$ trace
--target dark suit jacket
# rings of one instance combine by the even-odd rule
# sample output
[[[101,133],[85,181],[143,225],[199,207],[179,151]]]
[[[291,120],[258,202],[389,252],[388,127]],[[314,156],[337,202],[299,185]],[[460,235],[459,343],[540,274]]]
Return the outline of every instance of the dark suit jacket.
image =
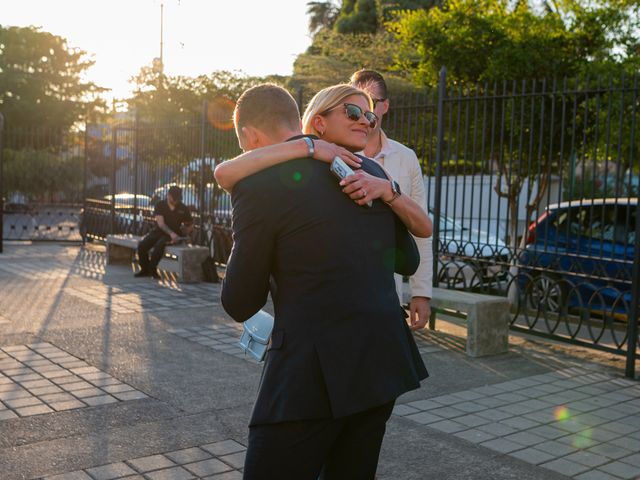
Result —
[[[275,325],[251,422],[255,425],[307,419],[336,418],[356,413],[391,401],[403,393],[419,387],[419,381],[428,377],[412,335],[405,322],[396,292],[394,280],[395,216],[387,205],[376,199],[372,208],[358,206],[344,194],[326,164],[310,159],[298,159],[265,170],[238,183],[232,193],[234,242],[222,289],[222,304],[234,320],[241,322],[249,318],[266,303],[270,274],[275,278],[277,293],[274,299]],[[365,159],[363,170],[383,178],[385,173],[375,162]],[[408,262],[415,272],[419,258]]]

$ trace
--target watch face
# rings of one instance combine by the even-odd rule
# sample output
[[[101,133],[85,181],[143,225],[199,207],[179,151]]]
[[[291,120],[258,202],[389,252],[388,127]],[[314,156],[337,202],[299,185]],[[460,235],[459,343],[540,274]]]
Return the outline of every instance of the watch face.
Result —
[[[401,194],[401,192],[399,184],[395,181],[393,183],[393,188],[395,192],[399,195]]]

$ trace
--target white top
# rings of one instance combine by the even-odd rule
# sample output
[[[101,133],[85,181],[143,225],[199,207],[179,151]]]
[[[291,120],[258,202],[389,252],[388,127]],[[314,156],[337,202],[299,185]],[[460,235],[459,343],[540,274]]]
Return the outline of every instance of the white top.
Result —
[[[388,138],[381,129],[381,151],[372,159],[380,164],[399,185],[402,193],[408,195],[428,213],[427,203],[422,170],[414,151],[400,143]],[[411,297],[418,296],[432,298],[433,262],[432,238],[419,238],[414,236],[420,255],[420,264],[417,271],[410,279]],[[400,301],[402,302],[403,284],[401,275],[396,274],[395,277],[397,290]]]

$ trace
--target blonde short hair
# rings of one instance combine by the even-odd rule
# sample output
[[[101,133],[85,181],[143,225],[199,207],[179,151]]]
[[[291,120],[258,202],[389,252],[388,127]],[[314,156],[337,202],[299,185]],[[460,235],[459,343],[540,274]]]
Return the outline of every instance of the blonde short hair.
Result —
[[[373,103],[370,97],[367,93],[348,84],[338,84],[321,90],[312,98],[307,107],[302,118],[303,132],[309,134],[319,135],[312,124],[312,120],[315,116],[340,105],[348,97],[354,95],[361,95],[367,100],[370,109],[373,110]]]

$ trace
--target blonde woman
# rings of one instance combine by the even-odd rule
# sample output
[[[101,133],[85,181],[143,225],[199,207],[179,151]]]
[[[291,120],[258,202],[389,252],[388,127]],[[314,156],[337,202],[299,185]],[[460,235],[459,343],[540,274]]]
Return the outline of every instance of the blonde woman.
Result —
[[[431,221],[422,208],[408,196],[399,191],[396,182],[387,175],[387,179],[375,177],[359,169],[363,159],[352,152],[362,151],[365,147],[370,130],[376,126],[378,119],[372,111],[373,103],[368,94],[348,84],[341,84],[326,88],[317,93],[310,102],[302,118],[302,130],[306,138],[293,138],[286,142],[255,149],[250,148],[260,140],[255,132],[249,130],[238,133],[239,138],[247,137],[241,148],[246,152],[230,161],[224,162],[215,169],[215,177],[222,188],[230,192],[238,181],[265,169],[290,160],[311,156],[315,159],[329,163],[338,155],[354,169],[357,174],[340,181],[343,191],[358,204],[363,206],[372,201],[379,200],[387,203],[412,234],[418,237],[430,237],[432,229]]]

